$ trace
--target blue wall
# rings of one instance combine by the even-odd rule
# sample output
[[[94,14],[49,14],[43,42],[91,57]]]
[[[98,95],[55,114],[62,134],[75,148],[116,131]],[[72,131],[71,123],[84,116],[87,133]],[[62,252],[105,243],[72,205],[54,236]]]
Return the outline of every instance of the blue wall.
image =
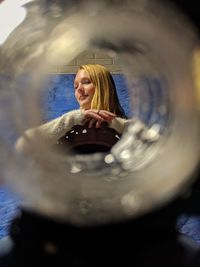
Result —
[[[50,75],[48,78],[47,89],[46,87],[45,93],[43,97],[43,102],[42,102],[44,106],[43,111],[45,121],[58,117],[64,113],[74,109],[78,109],[79,107],[74,95],[74,90],[73,86],[74,82],[75,74],[65,74],[61,75]],[[117,87],[117,92],[121,103],[128,117],[131,113],[130,103],[126,85],[124,77],[120,73],[112,76],[113,77]]]
[[[142,77],[136,81],[135,85],[133,85],[132,93],[131,98],[128,92],[125,77],[121,74],[113,74],[113,78],[115,82],[119,99],[122,106],[126,113],[127,117],[134,116],[138,117],[148,125],[152,125],[154,123],[158,123],[164,128],[167,122],[168,118],[168,97],[166,88],[166,84],[164,83],[164,79],[151,78]],[[58,117],[64,113],[74,109],[79,108],[78,104],[74,96],[74,90],[73,86],[75,75],[73,74],[65,74],[61,75],[49,75],[47,84],[45,92],[43,96],[42,106],[44,121],[47,121]],[[132,99],[133,103],[129,100]],[[137,106],[134,104],[137,103]]]

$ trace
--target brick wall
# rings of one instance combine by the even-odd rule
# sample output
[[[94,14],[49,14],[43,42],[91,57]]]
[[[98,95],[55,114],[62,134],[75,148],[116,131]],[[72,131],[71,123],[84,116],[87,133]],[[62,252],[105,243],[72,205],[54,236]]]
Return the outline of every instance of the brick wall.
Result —
[[[113,73],[121,73],[121,68],[119,62],[120,61],[116,58],[113,58],[111,57],[107,54],[102,52],[92,51],[84,51],[73,60],[67,64],[65,65],[57,65],[49,72],[54,73],[66,73],[71,74],[76,73],[80,65],[85,64],[99,64],[104,65],[107,69]]]

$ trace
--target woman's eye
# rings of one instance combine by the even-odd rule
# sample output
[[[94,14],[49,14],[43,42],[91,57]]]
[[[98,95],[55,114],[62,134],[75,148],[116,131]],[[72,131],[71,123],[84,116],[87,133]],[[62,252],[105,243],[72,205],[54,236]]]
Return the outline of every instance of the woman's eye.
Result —
[[[90,80],[87,80],[83,81],[83,84],[90,84],[92,82]]]
[[[86,84],[90,84],[92,82],[89,80],[85,80],[81,82],[82,85]],[[78,88],[79,84],[74,84],[74,90],[76,90]]]

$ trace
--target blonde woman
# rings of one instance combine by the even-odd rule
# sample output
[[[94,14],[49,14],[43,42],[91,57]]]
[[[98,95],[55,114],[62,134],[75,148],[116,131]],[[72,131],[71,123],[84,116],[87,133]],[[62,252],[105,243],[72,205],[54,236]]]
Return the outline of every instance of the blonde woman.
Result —
[[[114,81],[109,71],[104,66],[96,64],[81,65],[75,77],[74,84],[75,96],[80,106],[80,109],[71,111],[57,118],[38,127],[27,130],[22,137],[19,138],[16,144],[17,151],[26,151],[30,145],[30,141],[40,141],[47,142],[48,145],[55,145],[61,137],[71,130],[74,125],[83,125],[87,123],[87,128],[100,128],[106,124],[110,128],[114,129],[117,133],[122,134],[127,121],[125,114],[121,106],[118,98]]]

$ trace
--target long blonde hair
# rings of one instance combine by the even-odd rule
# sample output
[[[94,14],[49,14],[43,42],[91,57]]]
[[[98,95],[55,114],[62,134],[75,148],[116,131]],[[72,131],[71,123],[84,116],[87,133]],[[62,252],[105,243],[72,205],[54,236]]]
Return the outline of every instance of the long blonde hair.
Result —
[[[100,109],[109,111],[115,113],[117,116],[122,117],[126,117],[126,116],[122,107],[121,106],[118,98],[115,84],[111,74],[104,66],[97,64],[87,64],[85,65],[81,65],[79,69],[83,69],[84,70],[88,73],[89,77],[94,85],[95,85],[95,91],[91,104],[91,108],[94,109]]]

